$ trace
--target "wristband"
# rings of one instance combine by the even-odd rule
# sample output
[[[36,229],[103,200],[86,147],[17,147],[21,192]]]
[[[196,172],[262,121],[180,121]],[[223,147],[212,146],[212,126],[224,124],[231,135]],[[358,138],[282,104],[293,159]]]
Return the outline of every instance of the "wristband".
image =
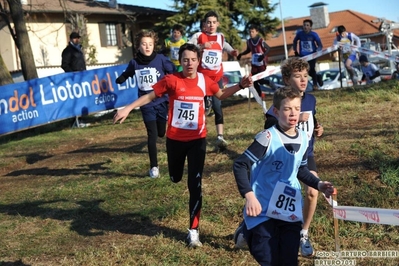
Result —
[[[244,88],[241,84],[241,82],[239,82],[238,85],[240,89],[244,89]]]

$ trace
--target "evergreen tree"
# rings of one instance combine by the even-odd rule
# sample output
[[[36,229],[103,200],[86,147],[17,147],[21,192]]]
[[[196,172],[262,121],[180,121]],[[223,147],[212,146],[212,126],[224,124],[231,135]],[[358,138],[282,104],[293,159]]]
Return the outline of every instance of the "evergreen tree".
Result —
[[[240,49],[242,45],[242,39],[247,37],[247,32],[248,28],[251,24],[255,24],[259,25],[261,29],[260,33],[264,36],[273,31],[278,26],[280,22],[278,18],[271,18],[270,15],[278,4],[271,5],[268,0],[254,0],[250,1],[238,0],[204,0],[200,1],[192,0],[175,0],[173,5],[171,6],[177,13],[164,21],[156,24],[156,30],[161,41],[170,35],[170,30],[174,24],[181,24],[186,26],[186,36],[190,37],[195,33],[200,31],[200,22],[204,17],[206,13],[212,10],[218,14],[220,23],[218,31],[223,33],[227,41],[236,49]]]

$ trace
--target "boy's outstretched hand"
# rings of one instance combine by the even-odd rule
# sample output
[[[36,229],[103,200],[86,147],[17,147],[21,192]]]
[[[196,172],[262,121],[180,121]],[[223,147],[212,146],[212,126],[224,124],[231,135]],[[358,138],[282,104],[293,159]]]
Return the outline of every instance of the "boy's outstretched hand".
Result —
[[[332,195],[334,191],[334,187],[333,187],[332,183],[331,183],[327,181],[320,181],[318,184],[318,190],[324,193],[327,198],[328,198]]]
[[[247,88],[253,86],[252,75],[253,74],[249,74],[251,75],[245,76],[242,78],[240,83],[242,87]]]
[[[122,108],[124,109],[119,109],[116,114],[115,114],[113,118],[113,122],[114,124],[120,120],[120,123],[123,123],[125,119],[126,119],[130,112],[131,111],[126,108]]]

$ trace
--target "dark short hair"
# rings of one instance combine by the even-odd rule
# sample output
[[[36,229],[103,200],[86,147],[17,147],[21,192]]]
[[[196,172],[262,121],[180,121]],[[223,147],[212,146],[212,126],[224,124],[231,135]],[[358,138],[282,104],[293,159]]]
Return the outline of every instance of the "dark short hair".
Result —
[[[366,55],[362,54],[361,56],[360,54],[359,61],[360,62],[368,62],[368,59]]]
[[[183,52],[187,50],[194,52],[197,54],[197,58],[199,59],[201,55],[200,50],[196,45],[189,43],[184,43],[179,49],[179,61],[181,60]]]
[[[301,93],[298,89],[294,88],[291,86],[286,86],[276,90],[273,95],[273,104],[275,108],[280,109],[281,105],[281,102],[285,99],[290,98],[288,99],[302,98]]]
[[[337,30],[339,34],[341,34],[346,31],[346,28],[342,25],[341,25],[337,27]]]
[[[204,19],[206,22],[207,18],[212,17],[216,17],[216,18],[218,22],[219,18],[216,12],[214,11],[209,11],[209,12],[205,14]]]
[[[249,30],[256,29],[254,30],[259,31],[259,27],[260,26],[253,24],[249,26]]]
[[[172,31],[176,31],[175,30],[180,32],[182,36],[183,34],[184,36],[184,28],[183,26],[179,24],[175,24],[172,28]]]
[[[303,24],[307,22],[309,23],[312,28],[313,24],[313,21],[310,19],[305,19],[303,22]]]

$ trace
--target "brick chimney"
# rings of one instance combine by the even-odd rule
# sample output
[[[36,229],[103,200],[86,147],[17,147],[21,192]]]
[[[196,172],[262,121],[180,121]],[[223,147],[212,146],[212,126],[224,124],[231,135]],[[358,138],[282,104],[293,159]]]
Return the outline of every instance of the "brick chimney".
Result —
[[[330,22],[329,15],[327,7],[327,4],[322,2],[318,2],[309,6],[310,10],[310,15],[312,22],[313,20],[313,25],[312,29],[315,29],[324,28],[328,26]]]

